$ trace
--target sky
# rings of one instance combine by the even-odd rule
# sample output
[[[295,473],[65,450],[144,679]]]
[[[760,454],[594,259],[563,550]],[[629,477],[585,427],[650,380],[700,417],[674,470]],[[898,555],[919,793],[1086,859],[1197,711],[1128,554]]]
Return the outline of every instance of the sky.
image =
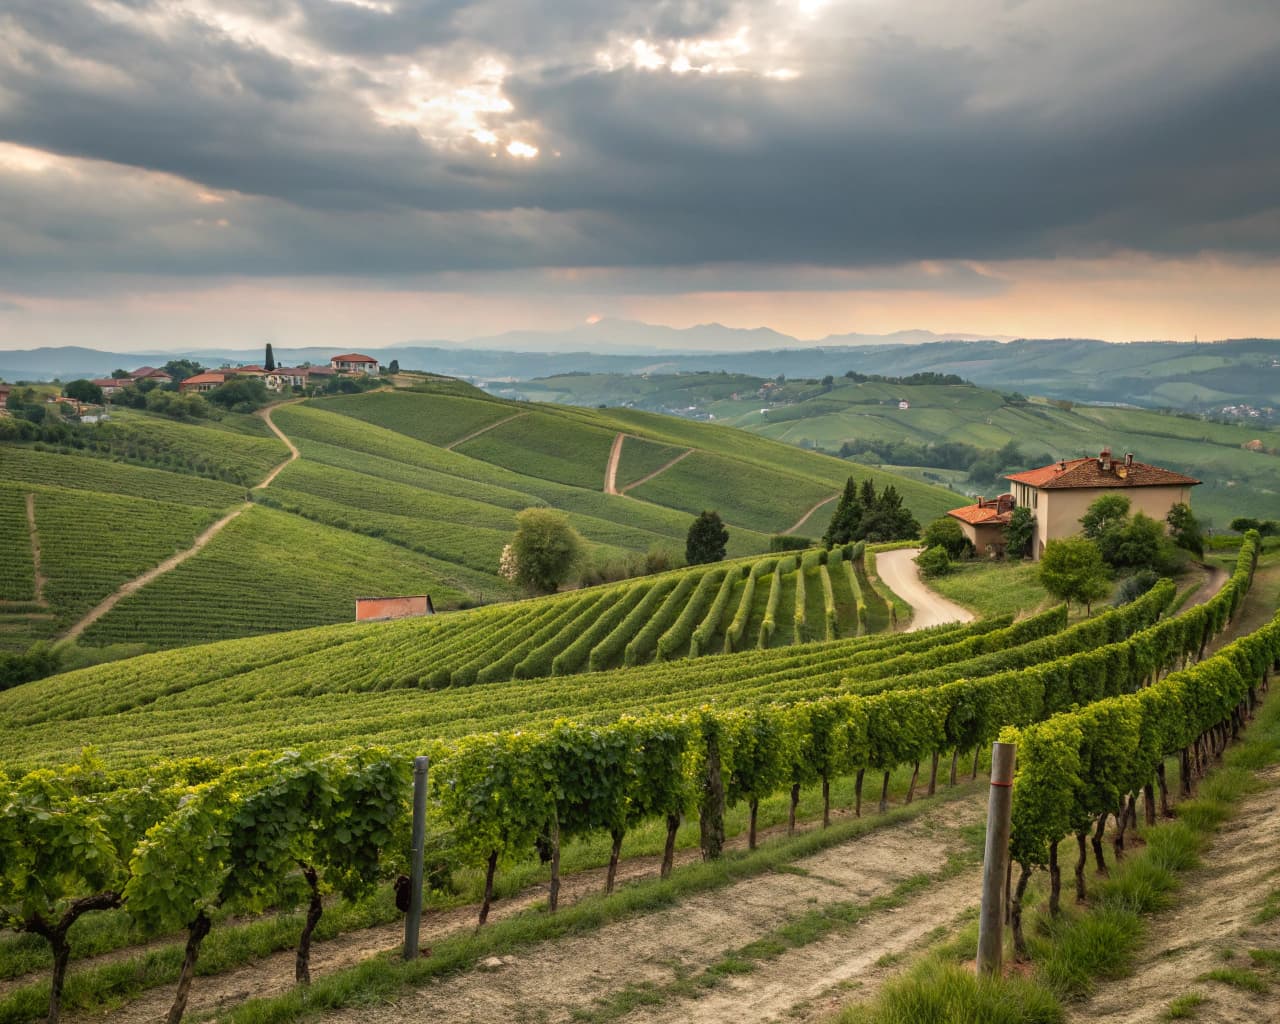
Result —
[[[62,344],[132,350],[261,344],[373,346],[574,326],[598,317],[772,328],[804,339],[915,328],[1034,337],[1163,338],[1280,337],[1280,19],[1275,0],[966,0],[116,0],[6,0],[0,8],[0,350]]]

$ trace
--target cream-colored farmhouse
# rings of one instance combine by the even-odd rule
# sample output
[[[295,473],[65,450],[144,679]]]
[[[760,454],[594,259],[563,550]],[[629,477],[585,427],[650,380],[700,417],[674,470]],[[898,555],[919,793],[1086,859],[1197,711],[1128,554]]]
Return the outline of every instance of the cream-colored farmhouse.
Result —
[[[1129,499],[1133,512],[1140,511],[1162,523],[1175,503],[1190,504],[1190,488],[1202,482],[1180,473],[1136,461],[1131,453],[1114,460],[1110,449],[1103,449],[1098,456],[1066,460],[1005,477],[1012,483],[1011,492],[994,499],[979,498],[978,503],[949,511],[979,553],[1004,551],[1004,530],[1015,507],[1028,507],[1036,519],[1036,531],[1032,546],[1033,557],[1039,559],[1048,541],[1076,535],[1081,531],[1080,519],[1095,500],[1108,493],[1119,493]]]

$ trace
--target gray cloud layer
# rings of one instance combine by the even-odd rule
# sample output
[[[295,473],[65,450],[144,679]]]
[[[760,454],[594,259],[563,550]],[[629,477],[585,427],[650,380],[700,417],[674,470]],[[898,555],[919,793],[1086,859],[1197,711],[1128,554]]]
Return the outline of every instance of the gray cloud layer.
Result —
[[[715,0],[521,2],[448,0],[378,4],[343,0],[9,0],[0,16],[0,140],[76,159],[35,173],[0,163],[0,269],[6,276],[109,273],[381,276],[565,266],[661,268],[726,262],[857,267],[925,260],[1027,258],[1128,249],[1177,255],[1212,249],[1240,258],[1280,256],[1280,26],[1273,0],[1212,6],[1196,0],[880,5],[828,5],[811,14],[783,3]],[[635,66],[635,39],[657,52],[717,60],[733,69],[704,75]],[[509,101],[510,108],[437,115],[432,102],[471,90]],[[723,56],[723,43],[746,25],[750,51]],[[536,160],[508,156],[508,140],[538,146]],[[496,143],[466,136],[462,123],[494,133]]]

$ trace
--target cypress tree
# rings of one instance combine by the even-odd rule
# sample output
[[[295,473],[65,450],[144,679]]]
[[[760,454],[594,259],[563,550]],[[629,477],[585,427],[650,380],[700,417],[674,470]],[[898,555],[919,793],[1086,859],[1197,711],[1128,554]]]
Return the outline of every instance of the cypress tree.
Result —
[[[268,372],[274,371],[276,367],[271,343],[266,343],[265,356],[263,367]]]

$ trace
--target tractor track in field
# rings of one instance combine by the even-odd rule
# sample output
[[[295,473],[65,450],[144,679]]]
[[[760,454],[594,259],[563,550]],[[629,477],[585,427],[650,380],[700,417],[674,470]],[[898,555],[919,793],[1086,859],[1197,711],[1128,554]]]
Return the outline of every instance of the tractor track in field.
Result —
[[[818,510],[836,500],[840,497],[839,492],[819,502],[805,512],[801,518],[789,528],[782,532],[785,535],[792,535],[804,526],[808,521]]]
[[[48,579],[43,575],[41,567],[41,549],[35,513],[35,493],[28,493],[25,497],[25,507],[31,550],[33,569],[33,603],[47,608],[48,604],[44,597],[44,590]]]
[[[487,425],[475,431],[444,446],[443,450],[450,451],[461,445],[482,435],[487,432],[521,417],[528,415],[528,412],[519,412]]]
[[[617,474],[624,442],[629,437],[638,440],[645,440],[621,431],[614,438],[606,468],[604,483],[604,494],[622,495],[651,481],[697,451],[696,447],[687,449],[646,475],[620,488],[617,485]]]
[[[252,501],[246,501],[213,523],[197,536],[190,546],[178,552],[136,577],[128,581],[94,607],[60,636],[59,640],[74,640],[90,626],[111,611],[122,599],[136,592],[157,578],[171,571],[199,552],[227,526],[253,506]],[[276,408],[297,403],[303,399],[294,399],[257,410],[256,415],[262,418],[271,431],[285,444],[289,452],[289,457],[273,468],[261,482],[251,489],[256,490],[266,489],[286,467],[300,457],[297,447],[271,419],[271,413]]]
[[[554,1024],[589,1015],[612,997],[642,988],[659,996],[625,1014],[626,1021],[713,1023],[739,1016],[748,1005],[752,1021],[790,1019],[854,976],[869,982],[868,974],[886,953],[908,951],[937,927],[952,922],[977,897],[981,867],[971,864],[949,879],[938,876],[957,840],[955,828],[982,820],[982,794],[972,794],[965,799],[943,805],[912,821],[890,826],[795,861],[789,870],[772,872],[687,897],[674,906],[612,923],[588,933],[544,942],[501,958],[498,964],[442,979],[406,993],[389,1006],[348,1008],[322,1018],[335,1024],[417,1024],[533,1020]],[[813,911],[839,904],[861,904],[889,897],[904,881],[923,876],[933,879],[900,904],[869,912],[858,924],[836,929],[817,941],[791,949],[690,999],[666,988],[716,963],[729,949],[742,947]]]

